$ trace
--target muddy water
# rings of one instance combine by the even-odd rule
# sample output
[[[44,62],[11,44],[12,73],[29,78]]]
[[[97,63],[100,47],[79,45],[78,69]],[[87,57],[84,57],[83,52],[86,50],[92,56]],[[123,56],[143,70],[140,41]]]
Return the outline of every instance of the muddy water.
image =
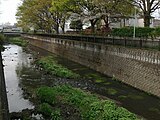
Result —
[[[33,88],[34,89],[40,86],[46,85],[51,86],[59,84],[69,84],[75,87],[78,87],[104,96],[115,101],[117,103],[126,108],[130,111],[139,115],[149,120],[160,120],[160,99],[153,96],[151,96],[141,91],[119,82],[114,79],[110,77],[105,76],[97,72],[76,63],[60,57],[56,57],[59,63],[80,74],[83,78],[78,80],[68,79],[56,78],[58,77],[51,76],[38,70],[33,64],[31,64],[33,60],[33,56],[32,55],[22,51],[22,48],[15,45],[8,45],[4,47],[8,48],[3,52],[3,56],[5,67],[6,85],[7,83],[8,96],[9,102],[10,112],[15,111],[19,111],[26,108],[32,109],[34,107],[32,103],[29,100],[25,99],[26,95],[25,93],[33,92]],[[36,48],[30,47],[31,50],[41,54],[38,55],[43,56],[51,54],[43,50]]]

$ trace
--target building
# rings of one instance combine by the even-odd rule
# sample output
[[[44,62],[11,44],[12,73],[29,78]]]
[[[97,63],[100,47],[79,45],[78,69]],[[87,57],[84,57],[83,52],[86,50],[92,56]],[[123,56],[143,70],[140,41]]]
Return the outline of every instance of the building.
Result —
[[[16,24],[12,25],[10,23],[6,23],[1,25],[0,26],[0,32],[22,32],[22,28],[21,27],[17,27],[17,25]]]

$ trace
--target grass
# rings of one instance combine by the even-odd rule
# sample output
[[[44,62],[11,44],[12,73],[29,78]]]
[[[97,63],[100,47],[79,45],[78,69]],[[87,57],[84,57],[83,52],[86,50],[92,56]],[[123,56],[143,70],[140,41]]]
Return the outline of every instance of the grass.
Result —
[[[57,63],[57,61],[53,58],[55,57],[49,56],[45,57],[43,57],[39,60],[38,60],[37,64],[41,67],[46,71],[50,73],[51,74],[55,75],[59,77],[66,78],[79,78],[80,76],[80,75],[75,73],[61,65]]]
[[[101,75],[95,74],[88,74],[84,76],[89,79],[93,79],[95,82],[96,83],[104,83],[106,81],[105,78],[100,76]]]
[[[119,97],[118,95],[118,98],[123,99],[129,98],[128,97],[124,95],[120,95]]]
[[[26,47],[28,43],[27,42],[27,41],[20,37],[13,37],[9,38],[9,43],[18,45],[24,47]]]
[[[49,111],[46,113],[50,113],[50,117],[60,118],[60,114],[62,110],[57,110],[57,112],[53,114],[52,111],[56,111],[54,109],[52,110],[51,111],[52,107],[50,106],[55,106],[55,104],[68,104],[73,106],[80,111],[81,116],[82,120],[136,120],[138,119],[135,114],[134,114],[130,112],[126,109],[118,106],[113,102],[109,100],[103,100],[99,98],[95,95],[88,93],[76,88],[66,85],[61,85],[63,86],[46,87],[42,87],[38,89],[36,94],[38,99],[43,103],[45,102],[45,106],[42,110],[42,106],[41,108],[41,112],[43,113],[42,111]],[[48,108],[48,110],[45,109]],[[46,103],[47,101],[47,105]]]
[[[112,88],[108,88],[107,91],[108,94],[113,95],[117,94],[118,91]]]
[[[160,113],[160,110],[157,108],[150,108],[149,111]]]

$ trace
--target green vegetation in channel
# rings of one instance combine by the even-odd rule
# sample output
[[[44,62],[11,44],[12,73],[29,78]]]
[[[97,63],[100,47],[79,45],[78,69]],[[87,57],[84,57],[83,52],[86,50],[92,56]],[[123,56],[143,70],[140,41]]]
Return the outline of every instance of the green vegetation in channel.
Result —
[[[3,51],[4,49],[3,45],[5,38],[6,37],[2,34],[0,34],[0,50]]]
[[[9,39],[9,43],[18,45],[24,47],[26,47],[28,43],[27,41],[20,37],[12,37],[10,38]]]
[[[37,97],[43,105],[42,107],[41,105],[41,113],[45,113],[48,114],[49,112],[49,117],[52,118],[60,118],[61,112],[62,114],[63,109],[58,109],[57,107],[55,111],[52,106],[55,106],[57,104],[66,104],[71,105],[79,111],[80,111],[80,115],[82,119],[83,120],[138,120],[138,119],[135,114],[134,114],[130,112],[124,108],[118,106],[113,102],[109,100],[103,100],[99,98],[95,95],[88,93],[76,88],[66,85],[61,85],[63,86],[46,87],[42,87],[38,89],[36,95]],[[60,120],[58,119],[52,119],[55,120]]]
[[[37,64],[41,67],[46,71],[50,73],[51,74],[55,75],[59,77],[68,78],[79,78],[80,76],[80,75],[75,73],[61,65],[57,63],[57,61],[53,58],[55,57],[49,56],[47,57],[43,57],[39,60],[38,60]]]

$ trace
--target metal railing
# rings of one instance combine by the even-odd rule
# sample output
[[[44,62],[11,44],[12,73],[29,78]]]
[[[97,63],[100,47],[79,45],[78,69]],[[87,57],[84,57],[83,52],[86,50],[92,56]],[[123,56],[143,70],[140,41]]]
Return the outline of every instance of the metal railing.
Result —
[[[79,35],[57,34],[28,34],[30,35],[48,37],[63,39],[70,40],[78,41],[89,42],[103,44],[114,45],[118,45],[128,47],[146,48],[154,49],[159,50],[160,50],[160,39],[156,39],[152,40],[153,39],[139,38],[128,38],[112,37],[101,36],[87,35]],[[25,34],[24,32],[23,34]]]

